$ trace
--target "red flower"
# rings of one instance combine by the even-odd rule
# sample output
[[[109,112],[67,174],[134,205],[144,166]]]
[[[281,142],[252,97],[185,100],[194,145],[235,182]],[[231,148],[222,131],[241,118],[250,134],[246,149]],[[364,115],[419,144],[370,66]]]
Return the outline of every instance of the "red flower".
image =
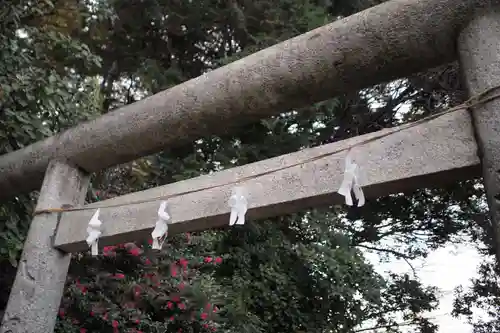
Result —
[[[177,269],[174,264],[171,264],[170,268],[172,277],[176,277],[177,275]]]
[[[110,252],[114,250],[115,248],[115,246],[105,246],[103,249],[104,252]]]
[[[84,328],[80,328],[80,333],[86,333],[87,331],[88,330]]]
[[[140,249],[138,248],[134,248],[130,250],[129,253],[134,256],[139,256],[140,254]]]
[[[173,296],[172,299],[172,301],[176,302],[180,302],[180,297],[178,296]]]
[[[135,296],[139,296],[141,291],[141,288],[139,286],[135,286],[134,288],[134,292]]]
[[[214,306],[213,309],[213,313],[216,313],[217,311],[218,310],[216,306]]]
[[[121,273],[116,273],[114,277],[118,279],[122,279],[125,278],[125,275]]]
[[[201,317],[202,320],[206,320],[208,316],[208,314],[204,312],[203,312],[200,317]]]
[[[117,328],[119,325],[118,321],[114,320],[112,322],[112,326],[113,328]]]
[[[183,290],[185,288],[185,284],[186,283],[182,282],[178,285],[178,288],[179,290]]]
[[[90,316],[93,317],[95,315],[93,311],[90,311]]]
[[[205,263],[208,263],[212,262],[213,258],[212,260],[212,257],[205,257],[204,260]]]
[[[174,321],[175,317],[174,319],[174,316],[171,316],[170,319],[170,321]]]
[[[150,265],[151,263],[151,262],[147,257],[144,262],[146,265]]]
[[[59,311],[59,315],[62,319],[63,317],[64,319],[65,313],[64,309],[60,309]]]
[[[188,262],[185,258],[181,258],[179,261],[179,264],[183,267],[185,268],[186,266],[187,268]]]
[[[186,309],[186,305],[183,303],[179,303],[179,309],[184,310]]]
[[[87,290],[86,286],[80,285],[78,285],[78,287],[82,293],[82,294],[86,294]]]
[[[217,330],[215,329],[217,328],[213,327],[210,329],[214,332]]]
[[[208,328],[208,324],[203,324],[203,327],[207,329]]]
[[[152,239],[149,239],[148,242],[149,245],[152,245],[153,241]]]
[[[170,310],[171,309],[173,308],[173,303],[170,301],[168,301],[167,306]]]
[[[218,264],[222,263],[222,258],[221,257],[217,257],[215,260],[216,263]]]
[[[139,324],[140,322],[139,318],[138,320],[137,318],[135,321],[136,324]]]

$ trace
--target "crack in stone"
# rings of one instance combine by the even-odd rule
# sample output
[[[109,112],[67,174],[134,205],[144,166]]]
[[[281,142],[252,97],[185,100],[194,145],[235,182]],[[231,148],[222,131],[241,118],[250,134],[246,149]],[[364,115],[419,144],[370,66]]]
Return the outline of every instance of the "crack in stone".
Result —
[[[36,279],[35,279],[34,275],[29,272],[29,267],[26,259],[24,259],[21,264],[22,266],[22,274],[25,279],[32,283],[34,283]]]

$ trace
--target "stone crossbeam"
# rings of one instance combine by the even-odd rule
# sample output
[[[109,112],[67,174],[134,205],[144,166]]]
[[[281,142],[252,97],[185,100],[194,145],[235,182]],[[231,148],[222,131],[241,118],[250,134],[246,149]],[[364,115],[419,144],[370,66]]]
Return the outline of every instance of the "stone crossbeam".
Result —
[[[249,209],[247,215],[249,221],[296,212],[311,207],[343,203],[343,198],[336,193],[343,178],[346,149],[354,145],[350,154],[361,169],[361,180],[366,197],[373,198],[424,187],[435,187],[480,175],[479,159],[469,113],[465,109],[446,114],[432,120],[402,130],[398,128],[388,129],[338,142],[289,154],[167,185],[106,200],[85,206],[90,209],[112,205],[124,205],[119,207],[101,208],[100,215],[104,231],[98,243],[102,246],[143,239],[149,236],[155,224],[161,197],[167,196],[173,219],[169,232],[173,233],[204,230],[228,225],[230,211],[227,202],[234,184],[224,185],[249,176],[253,176],[288,166],[292,167],[244,181],[240,186],[244,186],[248,193]],[[68,252],[86,251],[88,247],[85,242],[87,225],[95,209],[63,212],[54,241],[56,247]],[[300,165],[296,164],[330,152],[337,153]],[[136,204],[129,203],[148,200],[154,201]],[[392,133],[380,139],[381,133]],[[365,141],[375,137],[380,137],[370,142]],[[176,196],[175,194],[189,192],[193,192]]]
[[[224,134],[250,122],[314,103],[344,93],[407,75],[455,60],[457,56],[456,39],[462,29],[479,10],[489,11],[500,0],[392,0],[324,26],[261,51],[133,104],[121,108],[40,142],[0,157],[0,200],[39,189],[49,161],[62,158],[89,172],[94,172],[160,151],[166,147],[177,146],[211,134]]]

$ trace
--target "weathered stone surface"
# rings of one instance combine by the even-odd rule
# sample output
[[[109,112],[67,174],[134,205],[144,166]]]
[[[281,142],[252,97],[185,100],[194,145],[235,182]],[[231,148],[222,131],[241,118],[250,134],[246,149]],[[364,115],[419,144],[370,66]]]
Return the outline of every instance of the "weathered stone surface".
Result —
[[[24,333],[28,332],[47,333],[52,333],[54,328],[66,278],[71,256],[52,247],[52,240],[58,221],[58,213],[37,215],[32,221],[24,247],[17,274],[4,315],[2,325],[0,329],[0,333]],[[48,207],[61,207],[66,205],[77,206],[83,203],[90,178],[77,168],[62,162],[51,162],[48,167],[39,198],[37,209]]]
[[[103,234],[99,242],[100,246],[138,240],[149,236],[155,224],[161,197],[203,189],[199,192],[184,194],[168,200],[173,222],[169,229],[169,233],[201,230],[228,225],[230,209],[227,204],[233,185],[207,189],[209,187],[224,185],[246,177],[289,166],[293,167],[246,181],[242,183],[248,193],[249,209],[247,216],[251,220],[281,215],[320,205],[343,203],[343,198],[336,193],[342,181],[346,151],[339,152],[369,138],[377,137],[382,133],[393,133],[388,136],[357,146],[351,150],[353,159],[360,165],[362,183],[366,197],[371,198],[427,186],[432,187],[479,175],[479,161],[469,113],[463,110],[447,114],[428,122],[397,132],[397,129],[389,129],[302,151],[180,182],[95,203],[86,207],[99,207],[112,204],[120,204],[155,199],[156,201],[110,208],[101,208],[100,219],[103,223]],[[55,246],[70,252],[88,250],[85,242],[87,225],[95,210],[64,212],[55,240]],[[332,151],[336,154],[301,165],[296,164]]]
[[[492,87],[500,86],[500,6],[496,6],[482,15],[478,15],[463,31],[458,40],[460,59],[464,76],[470,95],[474,95]],[[500,265],[500,98],[485,104],[472,108],[473,121],[483,168],[483,176],[492,223],[488,231],[495,243],[497,260]]]
[[[251,121],[332,97],[338,94],[403,76],[456,59],[456,37],[475,12],[499,3],[500,0],[393,0],[317,29],[269,48],[136,103],[122,108],[56,136],[0,158],[0,199],[37,189],[41,182],[48,162],[55,157],[64,157],[89,172],[95,171],[159,151],[168,146],[178,145],[211,133],[221,134]]]

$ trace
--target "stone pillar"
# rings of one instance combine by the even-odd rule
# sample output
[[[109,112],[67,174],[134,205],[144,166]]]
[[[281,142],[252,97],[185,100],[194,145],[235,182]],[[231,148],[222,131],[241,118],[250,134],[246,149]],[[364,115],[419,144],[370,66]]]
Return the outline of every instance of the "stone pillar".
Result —
[[[500,6],[495,5],[480,13],[464,28],[458,39],[458,50],[464,78],[470,97],[480,93],[489,88],[500,85]],[[491,236],[495,247],[497,262],[500,266],[500,98],[471,109],[472,116],[482,164],[484,182],[491,219],[491,225],[486,226],[488,232]],[[500,93],[499,89],[494,93]]]
[[[19,264],[17,274],[10,295],[0,331],[2,333],[19,333],[23,332],[52,333],[54,329],[67,274],[71,258],[71,254],[65,254],[52,247],[52,238],[57,227],[59,215],[58,213],[46,213],[36,216],[32,220]],[[62,207],[67,205],[74,206],[83,204],[89,181],[88,175],[76,167],[63,162],[51,161],[47,169],[37,204],[37,209]]]

